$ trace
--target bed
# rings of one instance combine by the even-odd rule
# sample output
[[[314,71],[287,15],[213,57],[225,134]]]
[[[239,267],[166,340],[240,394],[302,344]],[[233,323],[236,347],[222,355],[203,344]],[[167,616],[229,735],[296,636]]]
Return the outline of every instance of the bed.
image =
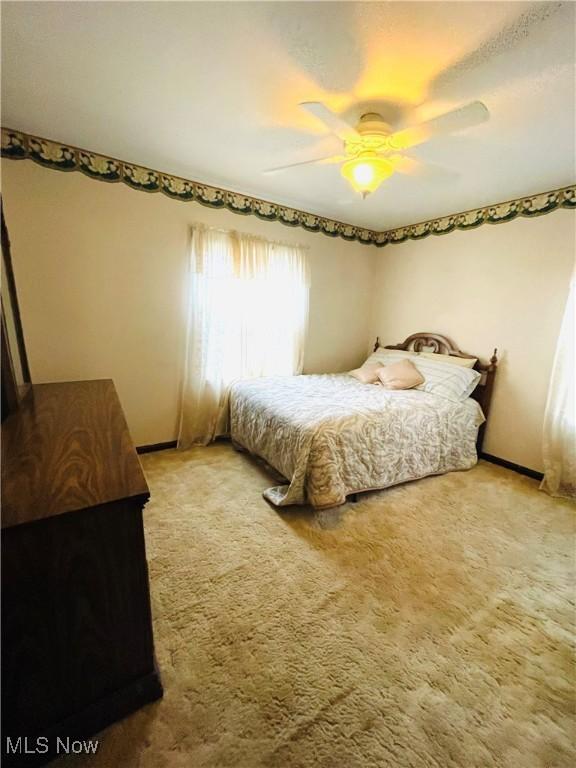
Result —
[[[480,374],[479,382],[470,396],[458,401],[419,390],[387,390],[382,387],[362,383],[348,374],[307,375],[256,379],[238,382],[232,388],[230,399],[230,433],[235,447],[260,457],[285,479],[284,483],[265,490],[264,497],[277,507],[305,503],[319,509],[340,505],[359,492],[380,489],[430,475],[471,468],[477,461],[489,408],[497,362],[495,349],[489,364],[485,365],[473,356],[462,352],[447,337],[429,333],[417,333],[400,344],[381,347],[378,338],[373,351],[400,350],[399,354],[449,355],[460,358]]]

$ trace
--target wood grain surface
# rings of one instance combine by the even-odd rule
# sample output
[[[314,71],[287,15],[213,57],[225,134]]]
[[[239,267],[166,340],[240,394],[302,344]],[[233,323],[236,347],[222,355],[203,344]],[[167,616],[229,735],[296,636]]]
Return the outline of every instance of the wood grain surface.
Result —
[[[12,414],[2,423],[2,528],[9,527],[121,499],[137,497],[143,502],[149,497],[149,490],[129,433],[113,382],[109,380],[90,381],[32,385],[32,390],[17,413]]]

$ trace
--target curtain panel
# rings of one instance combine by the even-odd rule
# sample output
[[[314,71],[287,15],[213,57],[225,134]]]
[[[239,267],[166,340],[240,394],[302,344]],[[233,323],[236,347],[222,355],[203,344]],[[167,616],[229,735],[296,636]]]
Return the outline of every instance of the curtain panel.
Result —
[[[576,383],[575,370],[576,336],[575,330],[576,316],[575,289],[576,271],[572,275],[568,297],[556,350],[550,383],[544,421],[543,457],[544,467],[544,478],[539,488],[554,496],[576,499]]]
[[[306,248],[274,242],[250,235],[198,226],[193,228],[191,241],[187,339],[185,353],[185,366],[178,447],[187,448],[193,445],[205,445],[228,432],[228,407],[230,387],[235,380],[265,376],[301,374],[308,320],[309,278]]]

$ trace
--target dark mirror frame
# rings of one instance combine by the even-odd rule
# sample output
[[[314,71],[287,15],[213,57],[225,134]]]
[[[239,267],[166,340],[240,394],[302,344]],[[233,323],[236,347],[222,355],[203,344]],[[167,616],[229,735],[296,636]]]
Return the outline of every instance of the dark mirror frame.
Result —
[[[5,302],[1,301],[1,414],[2,422],[9,415],[17,410],[22,400],[29,393],[31,380],[18,301],[8,233],[5,221],[2,201],[0,199],[1,227],[1,243],[3,266],[3,272],[6,285],[2,286],[3,292],[7,292],[10,299],[10,306],[5,306]],[[10,320],[15,332],[15,341],[11,344],[6,313],[10,313]],[[15,372],[15,360],[19,361],[22,382],[19,382]]]

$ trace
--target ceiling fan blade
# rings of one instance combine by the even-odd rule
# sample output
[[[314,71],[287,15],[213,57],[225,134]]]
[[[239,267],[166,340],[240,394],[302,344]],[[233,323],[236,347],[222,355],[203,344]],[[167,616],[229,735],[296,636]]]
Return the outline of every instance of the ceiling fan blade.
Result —
[[[272,174],[292,168],[306,165],[321,164],[326,164],[342,162],[346,159],[346,155],[334,155],[330,156],[322,157],[317,158],[293,163],[281,166],[270,168],[263,171],[264,174]]]
[[[457,179],[461,175],[451,169],[404,155],[397,154],[387,158],[393,163],[396,172],[410,176],[427,180],[440,181],[449,181]]]
[[[407,149],[423,143],[435,137],[458,131],[482,123],[489,119],[489,112],[485,105],[478,100],[465,106],[446,113],[421,124],[401,130],[389,136],[387,142],[390,149],[397,150]]]
[[[324,123],[329,130],[343,140],[358,137],[357,131],[339,116],[333,112],[321,102],[301,102],[300,106],[308,112]]]

